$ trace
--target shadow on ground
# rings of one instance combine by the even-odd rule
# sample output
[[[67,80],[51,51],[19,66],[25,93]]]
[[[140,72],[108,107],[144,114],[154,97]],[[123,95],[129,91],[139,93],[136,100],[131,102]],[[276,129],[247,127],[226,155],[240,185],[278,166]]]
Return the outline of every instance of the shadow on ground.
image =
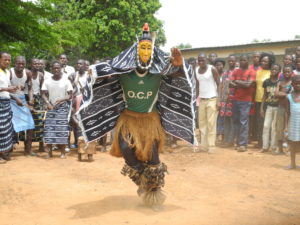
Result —
[[[77,204],[72,206],[67,209],[70,210],[75,210],[75,213],[71,219],[79,219],[86,218],[97,217],[110,212],[117,211],[127,210],[131,210],[149,215],[154,214],[152,215],[159,213],[160,211],[165,212],[173,211],[181,209],[181,207],[175,205],[167,204],[163,205],[159,211],[147,207],[143,205],[141,199],[136,196],[128,196],[121,195],[117,196],[110,196],[100,200],[89,202]]]

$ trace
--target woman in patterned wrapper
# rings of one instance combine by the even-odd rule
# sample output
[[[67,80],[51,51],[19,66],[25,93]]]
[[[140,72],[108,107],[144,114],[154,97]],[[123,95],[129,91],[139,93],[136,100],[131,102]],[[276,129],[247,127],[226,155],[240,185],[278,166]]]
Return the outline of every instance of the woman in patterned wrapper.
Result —
[[[157,105],[163,77],[161,73],[153,74],[150,68],[155,65],[157,67],[155,60],[158,61],[157,56],[153,56],[154,48],[154,42],[150,34],[148,24],[144,24],[142,37],[138,40],[135,51],[130,52],[130,50],[125,54],[117,56],[122,59],[129,55],[134,55],[136,61],[136,65],[126,72],[120,73],[119,80],[123,93],[123,97],[125,104],[125,108],[121,113],[116,122],[114,139],[111,147],[110,154],[117,157],[123,157],[125,160],[125,164],[121,172],[124,175],[129,177],[138,187],[138,195],[141,196],[145,204],[149,206],[161,205],[165,200],[165,196],[161,189],[164,185],[164,177],[167,170],[167,166],[159,160],[159,155],[163,150],[165,133],[164,128],[168,133],[168,129],[162,127],[161,111]],[[178,49],[172,49],[172,55],[169,59],[169,64],[167,67],[172,67],[174,71],[167,73],[173,78],[177,78],[182,77],[186,69],[183,65],[183,60],[181,53]],[[101,69],[95,65],[95,68],[91,67],[90,74],[97,75],[98,79],[101,75]],[[84,122],[83,114],[81,114],[82,123],[89,124]],[[190,101],[185,105],[190,109]],[[118,61],[115,57],[112,62]],[[107,72],[107,69],[102,70]]]

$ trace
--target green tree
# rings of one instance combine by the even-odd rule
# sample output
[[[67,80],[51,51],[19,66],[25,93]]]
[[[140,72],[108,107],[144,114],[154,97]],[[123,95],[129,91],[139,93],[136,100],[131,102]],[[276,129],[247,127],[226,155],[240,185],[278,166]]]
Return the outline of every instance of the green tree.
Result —
[[[193,48],[192,47],[192,45],[188,43],[186,44],[180,43],[182,44],[177,45],[176,48],[181,49]]]
[[[257,40],[259,39],[254,39],[253,38],[252,43],[264,43],[271,42],[271,39],[270,38],[265,38],[267,39]]]
[[[47,7],[42,7],[39,3],[27,2],[20,0],[1,0],[0,3],[1,12],[0,17],[0,41],[1,51],[7,51],[13,54],[22,54],[30,57],[39,55],[41,56],[47,55],[47,49],[56,49],[54,47],[57,40],[57,37],[47,20],[51,13],[51,8]]]
[[[1,11],[0,18],[0,41],[1,51],[7,51],[15,55],[20,54],[29,57],[55,58],[59,54],[63,52],[67,53],[73,59],[81,57],[89,59],[108,57],[112,57],[131,45],[136,39],[136,34],[140,35],[142,26],[144,22],[148,22],[152,31],[158,31],[157,41],[157,45],[164,44],[166,40],[162,24],[162,22],[155,17],[155,14],[161,6],[158,0],[149,0],[147,1],[139,0],[45,0],[28,1],[16,0],[0,0]]]
[[[151,31],[158,31],[157,41],[157,45],[164,44],[166,40],[162,24],[154,15],[161,6],[158,0],[150,0],[146,1],[140,0],[90,0],[63,0],[55,2],[55,7],[59,16],[52,19],[54,26],[57,31],[61,30],[70,31],[68,37],[64,37],[65,40],[62,46],[68,53],[78,55],[79,52],[84,57],[91,58],[101,58],[109,56],[112,57],[116,55],[121,51],[130,46],[136,39],[136,34],[140,35],[142,26],[145,22],[149,23]],[[78,28],[82,23],[81,32],[76,29],[71,29],[75,22]],[[73,45],[76,41],[80,45]],[[74,36],[77,38],[70,38],[68,38]],[[81,39],[85,36],[85,40]]]

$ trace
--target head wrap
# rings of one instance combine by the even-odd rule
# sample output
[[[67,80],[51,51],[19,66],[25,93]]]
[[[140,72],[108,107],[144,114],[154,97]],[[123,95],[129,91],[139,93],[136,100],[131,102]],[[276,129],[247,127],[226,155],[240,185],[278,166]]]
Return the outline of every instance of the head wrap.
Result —
[[[152,38],[150,33],[150,29],[148,23],[145,23],[143,27],[143,31],[142,35],[139,40],[139,41],[146,40],[152,41]]]

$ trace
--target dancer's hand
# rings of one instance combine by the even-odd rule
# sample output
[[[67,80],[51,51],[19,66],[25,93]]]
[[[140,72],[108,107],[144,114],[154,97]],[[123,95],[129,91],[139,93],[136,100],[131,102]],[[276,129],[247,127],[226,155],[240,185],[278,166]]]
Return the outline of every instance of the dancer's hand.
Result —
[[[183,60],[181,52],[178,48],[172,48],[171,51],[171,61],[172,65],[177,67],[182,66],[183,62]]]

